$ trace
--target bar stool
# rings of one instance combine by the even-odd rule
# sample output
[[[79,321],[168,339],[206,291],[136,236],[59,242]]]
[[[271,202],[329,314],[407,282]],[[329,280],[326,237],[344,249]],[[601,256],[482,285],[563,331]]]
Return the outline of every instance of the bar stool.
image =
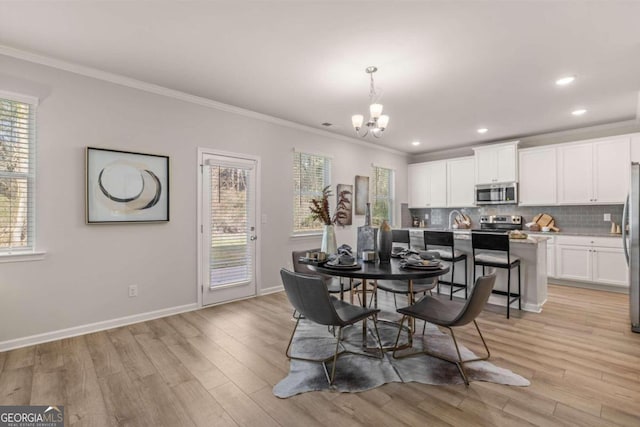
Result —
[[[510,316],[510,307],[513,302],[518,301],[518,309],[521,310],[521,265],[519,257],[510,255],[509,235],[505,234],[481,233],[472,233],[472,247],[474,263],[473,274],[475,283],[476,271],[476,266],[482,266],[484,276],[486,267],[508,269],[507,292],[493,289],[491,293],[507,296],[507,320]],[[518,293],[511,293],[511,270],[518,266]],[[476,250],[482,251],[477,253]]]
[[[424,230],[424,243],[425,250],[432,250],[438,252],[442,260],[451,263],[451,279],[449,282],[438,280],[437,292],[440,293],[440,283],[450,285],[450,300],[452,300],[453,294],[464,289],[466,300],[468,296],[468,291],[467,254],[455,250],[454,236],[453,232],[437,231],[428,231]],[[455,283],[455,264],[460,261],[464,261],[464,284]],[[430,246],[436,246],[436,248],[430,248]]]
[[[392,243],[402,243],[407,245],[407,248],[410,248],[410,234],[409,230],[394,230],[396,229],[392,230]]]

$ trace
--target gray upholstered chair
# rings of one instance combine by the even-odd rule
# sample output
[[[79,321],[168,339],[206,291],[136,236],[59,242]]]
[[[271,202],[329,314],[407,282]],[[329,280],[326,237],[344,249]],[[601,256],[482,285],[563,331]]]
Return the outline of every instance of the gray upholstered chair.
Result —
[[[445,327],[450,331],[457,353],[457,360],[441,354],[431,352],[427,349],[400,355],[394,349],[393,358],[401,358],[413,356],[420,354],[425,354],[456,364],[466,386],[470,385],[463,364],[475,361],[485,360],[490,357],[490,352],[482,335],[475,319],[482,311],[492,291],[495,281],[495,275],[486,275],[478,278],[466,303],[455,301],[439,299],[431,296],[426,296],[412,306],[401,308],[396,311],[403,315],[396,343],[397,348],[405,319],[411,317],[440,326]],[[467,360],[462,360],[458,344],[452,328],[466,325],[473,322],[486,350],[486,356]]]
[[[300,360],[322,363],[329,384],[333,384],[335,377],[336,363],[339,356],[346,353],[379,358],[383,358],[383,351],[376,322],[378,310],[353,305],[330,296],[321,277],[300,274],[291,272],[285,269],[281,269],[281,275],[286,294],[293,307],[299,314],[286,350],[286,355],[289,359]],[[334,355],[324,359],[314,359],[292,356],[290,351],[294,336],[302,317],[318,324],[338,328],[336,345]],[[360,321],[365,321],[370,317],[373,321],[375,336],[379,349],[378,355],[350,352],[343,348],[339,352],[341,344],[343,327],[354,324]],[[326,362],[333,361],[330,375],[327,369]]]
[[[320,249],[311,249],[303,251],[293,251],[292,254],[293,267],[295,272],[310,275],[321,277],[328,290],[329,293],[336,294],[340,294],[340,299],[344,299],[344,291],[350,291],[352,287],[360,286],[360,282],[354,282],[351,278],[346,284],[344,279],[320,273],[311,269],[309,265],[300,262],[300,258],[304,257],[307,252],[317,252],[321,250]]]

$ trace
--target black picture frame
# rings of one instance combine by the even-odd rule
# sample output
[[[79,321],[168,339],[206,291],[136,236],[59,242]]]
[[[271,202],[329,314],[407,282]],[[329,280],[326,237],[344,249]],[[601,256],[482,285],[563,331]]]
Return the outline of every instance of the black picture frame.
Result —
[[[85,163],[86,179],[86,203],[85,216],[87,224],[140,223],[169,222],[170,169],[169,156],[91,147],[87,147]]]

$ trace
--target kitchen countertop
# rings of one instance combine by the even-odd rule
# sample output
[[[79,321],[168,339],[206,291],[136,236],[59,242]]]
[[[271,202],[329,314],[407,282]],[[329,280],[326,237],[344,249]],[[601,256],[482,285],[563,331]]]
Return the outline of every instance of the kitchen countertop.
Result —
[[[558,235],[571,236],[583,236],[604,237],[621,238],[622,234],[613,234],[606,231],[595,230],[586,228],[584,229],[576,229],[562,230],[558,232],[540,232],[542,231],[534,232],[524,229],[522,231],[530,235],[541,236],[546,236],[550,237]],[[403,228],[411,231],[415,231],[419,232],[424,231],[452,231],[458,234],[467,234],[471,231],[468,229],[447,229],[434,227],[420,228],[412,227],[414,228]]]
[[[459,240],[471,240],[471,229],[453,229],[431,228],[408,228],[409,232],[414,231],[420,233],[423,231],[450,231],[454,232],[454,239]],[[514,244],[527,244],[534,245],[539,243],[550,239],[550,237],[543,235],[535,234],[537,235],[530,235],[527,231],[528,237],[525,239],[510,239],[510,242]]]

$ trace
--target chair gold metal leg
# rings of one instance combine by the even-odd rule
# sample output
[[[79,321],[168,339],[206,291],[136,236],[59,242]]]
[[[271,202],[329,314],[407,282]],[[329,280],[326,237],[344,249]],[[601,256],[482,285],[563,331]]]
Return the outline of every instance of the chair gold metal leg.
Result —
[[[450,332],[455,346],[458,357],[458,359],[455,363],[457,367],[460,372],[466,387],[470,386],[469,385],[469,381],[464,368],[463,363],[460,352],[459,347],[452,328],[448,327],[447,328]]]
[[[288,359],[291,360],[292,357],[291,357],[289,352],[293,339],[295,333],[297,329],[300,319],[301,316],[299,316],[296,321],[296,323],[294,329],[292,333],[286,349],[285,353]]]
[[[330,379],[329,380],[329,384],[332,385],[334,381],[335,378],[336,364],[339,354],[339,348],[342,337],[342,327],[339,327],[338,331],[338,335],[336,345],[335,353],[334,353],[332,370]],[[325,374],[326,372],[326,367],[325,369]]]

